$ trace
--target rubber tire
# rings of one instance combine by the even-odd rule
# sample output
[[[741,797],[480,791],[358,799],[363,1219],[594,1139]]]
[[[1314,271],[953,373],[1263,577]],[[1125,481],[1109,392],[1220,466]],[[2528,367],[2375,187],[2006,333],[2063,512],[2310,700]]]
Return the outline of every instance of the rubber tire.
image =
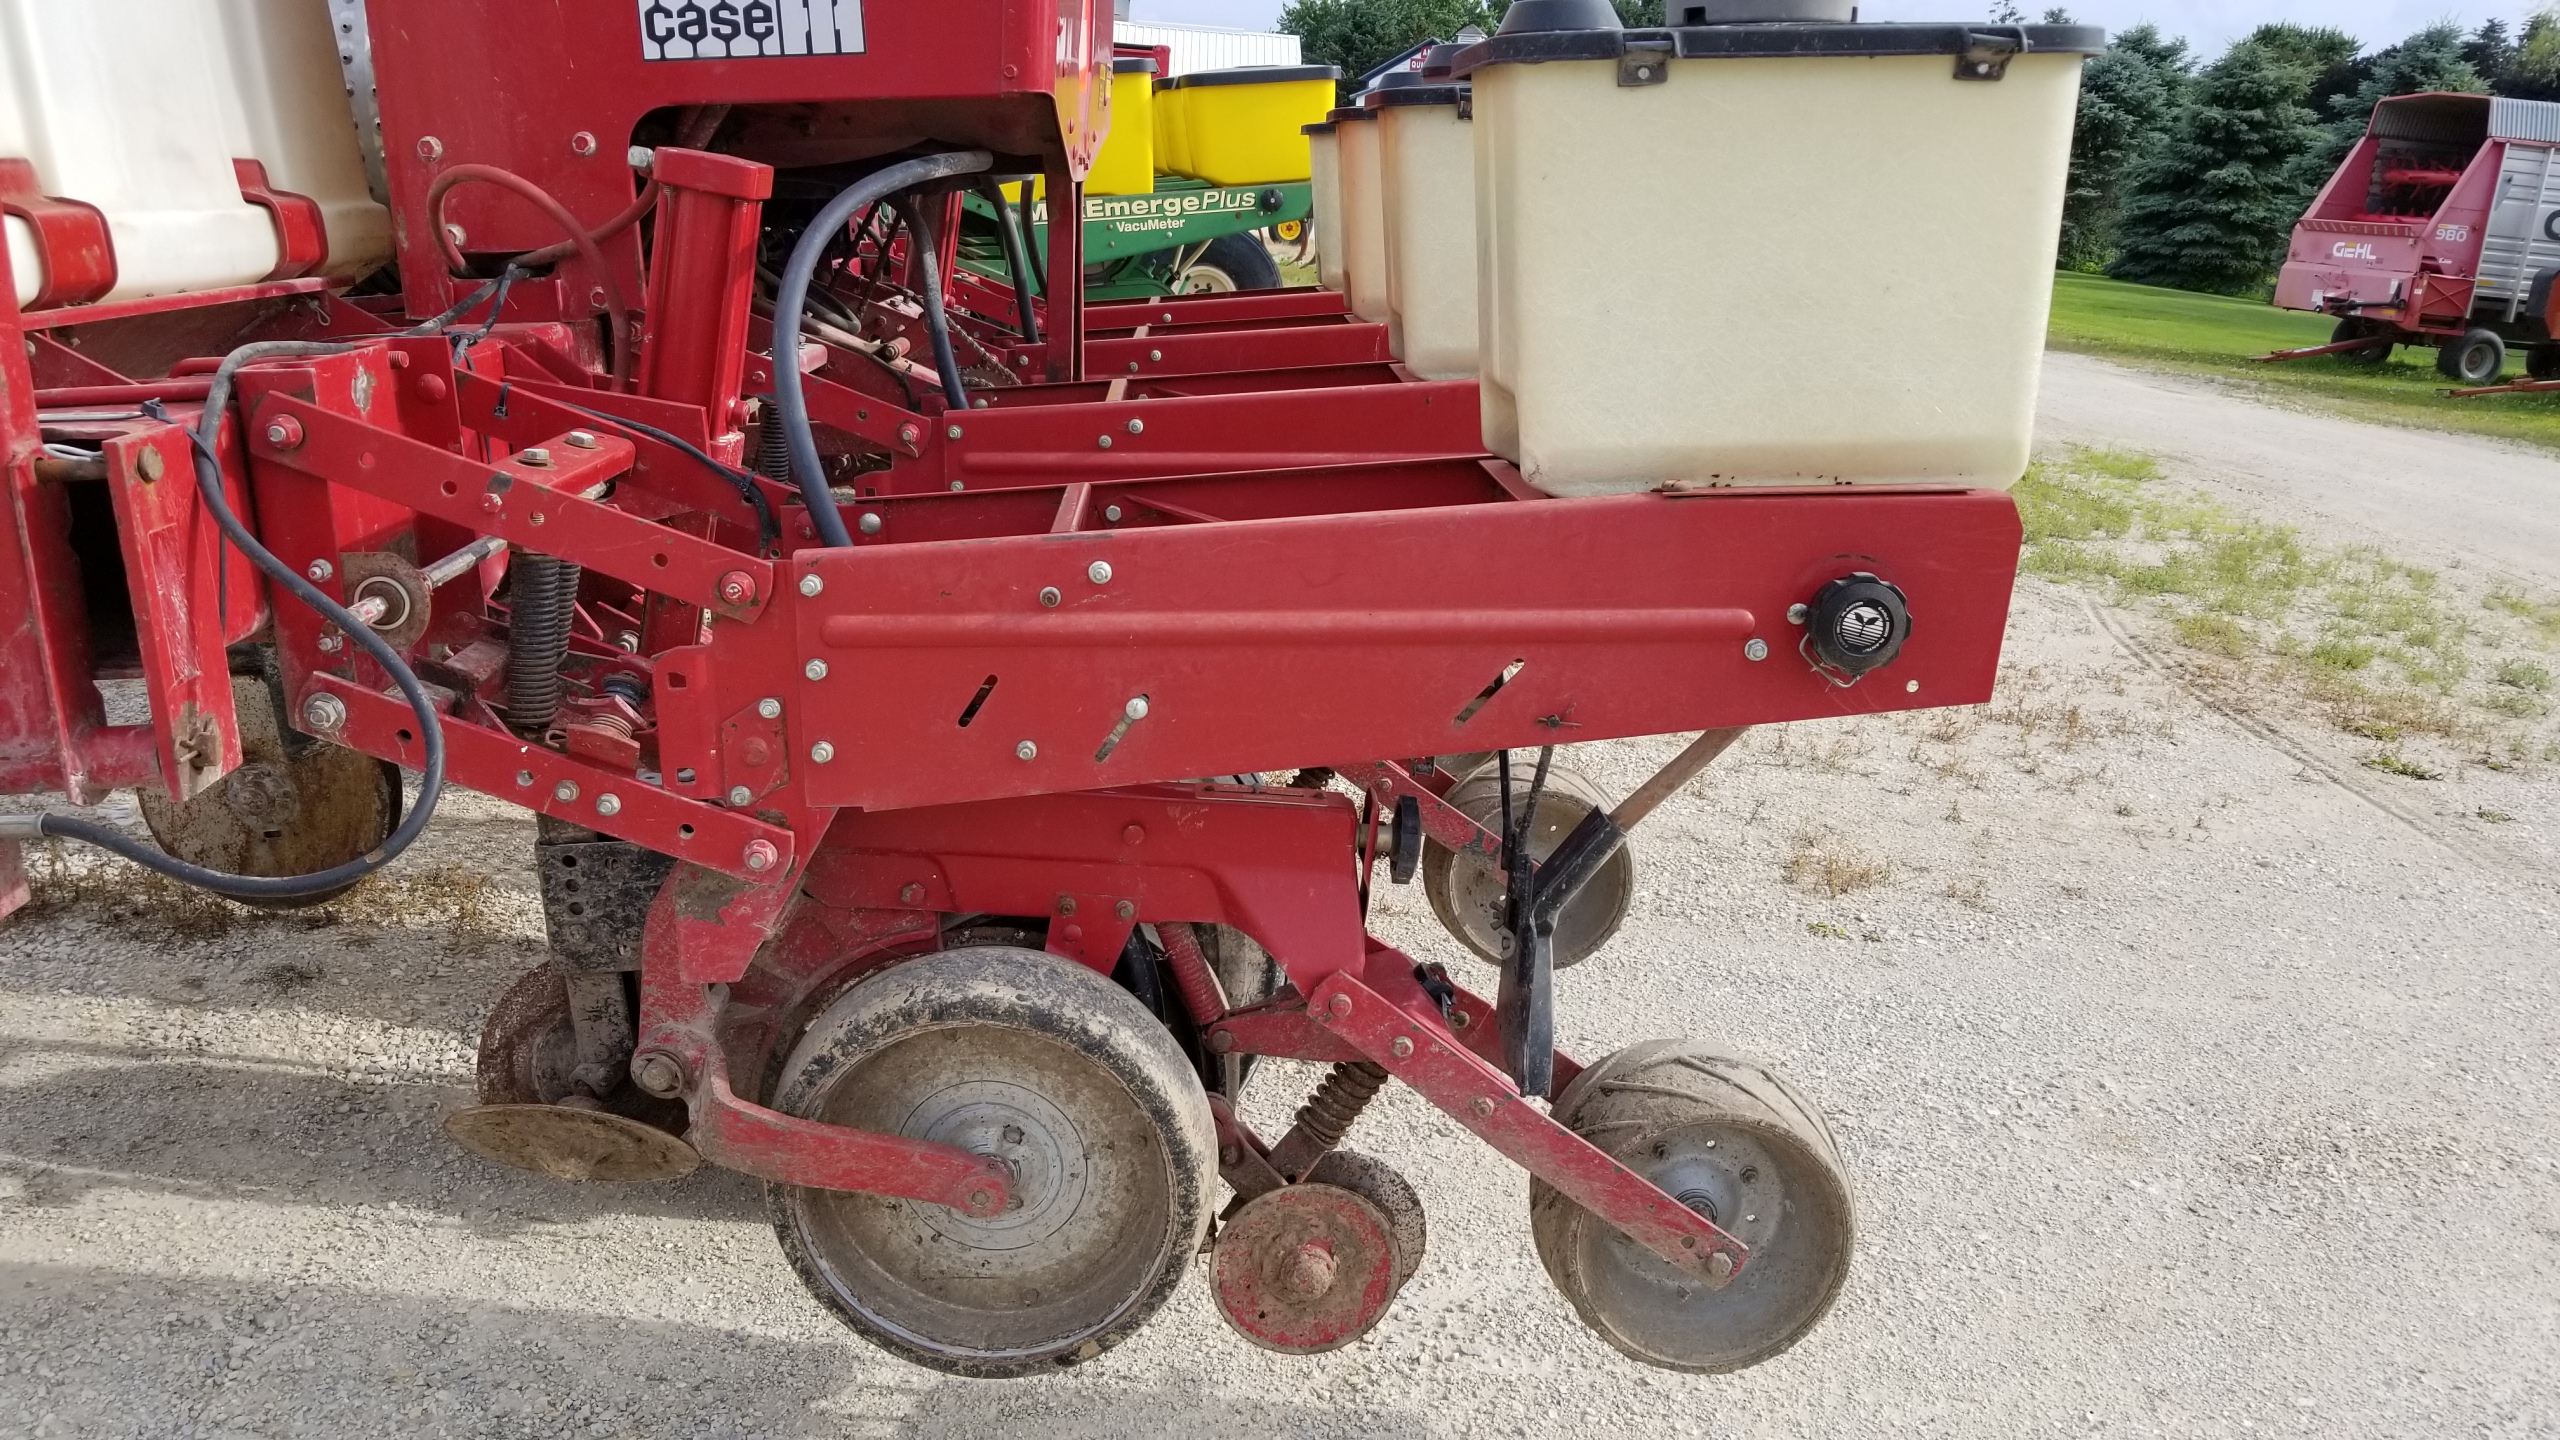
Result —
[[[1761,1150],[1769,1163],[1786,1165],[1784,1210],[1757,1229],[1727,1214],[1718,1221],[1753,1247],[1744,1269],[1723,1291],[1685,1289],[1686,1277],[1541,1180],[1531,1181],[1531,1219],[1535,1245],[1551,1279],[1587,1325],[1621,1352],[1647,1364],[1694,1373],[1724,1373],[1764,1361],[1788,1349],[1827,1314],[1846,1280],[1855,1237],[1855,1206],[1834,1139],[1813,1106],[1761,1064],[1710,1042],[1674,1039],[1643,1042],[1611,1055],[1583,1072],[1555,1103],[1553,1117],[1617,1161],[1651,1179],[1657,1144],[1684,1131],[1707,1125]],[[1634,1333],[1641,1318],[1612,1312],[1613,1297],[1649,1287],[1677,1295],[1678,1321],[1697,1320],[1703,1328],[1729,1321],[1734,1307],[1776,1301],[1768,1330],[1746,1345],[1717,1344],[1698,1333],[1669,1344],[1656,1324],[1650,1338]]]
[[[939,1371],[984,1379],[1042,1374],[1095,1357],[1131,1336],[1170,1297],[1208,1231],[1218,1155],[1215,1125],[1197,1074],[1169,1030],[1110,978],[1058,957],[1023,948],[987,946],[938,952],[886,967],[854,983],[808,1026],[786,1065],[773,1108],[815,1118],[843,1082],[859,1082],[863,1066],[940,1029],[951,1043],[966,1044],[969,1028],[994,1029],[1053,1043],[1089,1063],[1100,1079],[1116,1080],[1162,1144],[1164,1207],[1157,1235],[1146,1235],[1142,1216],[1121,1216],[1122,1247],[1154,1244],[1157,1251],[1121,1301],[1097,1322],[1033,1345],[974,1349],[890,1323],[837,1292],[800,1226],[803,1198],[812,1193],[783,1183],[766,1185],[767,1208],[786,1256],[811,1292],[856,1333],[901,1359]],[[908,1206],[914,1202],[873,1198],[876,1207]]]
[[[2436,368],[2445,377],[2467,387],[2495,384],[2505,367],[2506,343],[2496,332],[2482,327],[2475,327],[2461,336],[2438,347]]]
[[[2374,367],[2386,363],[2391,357],[2396,344],[2389,329],[2371,320],[2352,316],[2341,319],[2333,330],[2331,344],[2372,337],[2374,343],[2355,350],[2337,352],[2337,358],[2344,363],[2360,367]]]
[[[1193,294],[1278,289],[1283,284],[1279,268],[1257,233],[1238,233],[1218,237],[1209,242],[1203,254],[1181,278],[1187,288],[1192,277],[1206,269],[1229,283],[1202,290],[1186,289],[1180,293]]]
[[[1617,931],[1631,908],[1636,883],[1633,843],[1621,846],[1558,917],[1554,964],[1561,971],[1597,952]],[[1550,765],[1547,793],[1541,800],[1542,817],[1554,817],[1532,832],[1531,860],[1542,860],[1589,808],[1607,808],[1607,800],[1592,782],[1560,762]],[[1445,929],[1480,958],[1499,965],[1501,953],[1465,927],[1456,895],[1458,856],[1450,848],[1425,838],[1421,875],[1426,898]],[[1493,825],[1500,809],[1498,760],[1482,765],[1447,791],[1443,799],[1481,824]],[[1513,751],[1514,805],[1524,802],[1535,771],[1535,754]]]
[[[2529,377],[2538,380],[2560,379],[2560,342],[2544,341],[2535,344],[2528,350],[2525,365]]]

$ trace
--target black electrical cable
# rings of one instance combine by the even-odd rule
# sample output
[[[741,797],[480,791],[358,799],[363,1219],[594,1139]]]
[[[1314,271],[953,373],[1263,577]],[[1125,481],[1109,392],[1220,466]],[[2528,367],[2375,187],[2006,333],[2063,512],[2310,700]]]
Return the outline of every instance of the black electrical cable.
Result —
[[[801,329],[809,291],[820,258],[836,230],[846,225],[856,211],[906,189],[938,179],[985,171],[993,162],[986,151],[962,151],[889,165],[846,188],[807,226],[788,261],[775,300],[776,395],[788,435],[795,477],[820,543],[829,547],[846,547],[853,543],[823,471],[808,414],[803,379],[791,353]]]
[[[1019,323],[1018,329],[1026,343],[1039,344],[1041,339],[1038,320],[1033,308],[1030,272],[1023,235],[1015,226],[1011,203],[1001,186],[991,179],[983,179],[976,185],[977,193],[996,210],[997,224],[1012,281]]]
[[[1026,180],[1024,201],[1018,212],[1017,223],[1022,245],[1027,254],[1038,254],[1037,249],[1033,242],[1033,211],[1032,186]],[[1045,300],[1048,290],[1047,277],[1044,268],[1032,267],[1027,272],[1032,281],[1035,295]]]
[[[601,412],[553,397],[545,396],[553,403],[597,422],[632,432],[679,450],[718,475],[735,489],[757,514],[761,544],[768,549],[778,543],[781,534],[778,520],[767,499],[751,473],[728,466],[675,434],[644,423]]]
[[[949,409],[965,411],[969,408],[967,389],[957,361],[939,267],[939,236],[919,203],[908,197],[896,202],[907,219],[913,242],[912,250],[921,283],[924,317],[933,357]]]
[[[191,864],[141,844],[106,826],[65,816],[8,817],[18,825],[0,825],[0,837],[23,825],[35,836],[74,839],[103,848],[179,882],[238,899],[289,899],[340,889],[384,867],[412,844],[434,816],[445,779],[445,744],[440,718],[424,687],[399,654],[364,621],[332,599],[266,548],[228,506],[215,447],[235,373],[241,366],[260,360],[342,354],[358,346],[326,342],[261,342],[233,351],[214,374],[197,430],[187,432],[194,451],[194,469],[200,498],[226,537],[272,581],[335,624],[383,666],[416,714],[423,751],[419,799],[392,834],[363,856],[316,873],[290,877],[245,877]],[[166,410],[154,401],[145,410],[166,422]]]

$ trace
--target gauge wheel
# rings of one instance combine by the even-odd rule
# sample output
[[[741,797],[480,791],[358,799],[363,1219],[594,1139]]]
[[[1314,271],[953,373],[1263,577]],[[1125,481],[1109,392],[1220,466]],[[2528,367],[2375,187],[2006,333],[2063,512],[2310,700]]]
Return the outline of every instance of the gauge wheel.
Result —
[[[2495,331],[2482,327],[2469,330],[2459,337],[2445,340],[2438,348],[2437,366],[2442,376],[2465,385],[2487,385],[2495,382],[2503,371],[2506,358],[2505,341]]]
[[[986,946],[935,953],[879,970],[850,987],[808,1027],[786,1065],[774,1107],[804,1118],[944,1143],[1005,1159],[1014,1177],[1014,1204],[991,1221],[923,1201],[769,1184],[767,1206],[785,1253],[812,1293],[856,1333],[905,1360],[949,1373],[996,1378],[1036,1374],[1093,1358],[1133,1334],[1174,1289],[1206,1234],[1218,1162],[1214,1123],[1196,1073],[1165,1026],[1108,978],[1063,959],[1024,948]]]
[[[1587,1326],[1636,1360],[1674,1370],[1716,1374],[1756,1364],[1789,1348],[1827,1313],[1845,1282],[1856,1235],[1853,1201],[1832,1135],[1809,1103],[1761,1064],[1704,1041],[1658,1039],[1622,1050],[1584,1071],[1556,1102],[1554,1118],[1609,1156],[1708,1218],[1749,1247],[1745,1264],[1720,1291],[1664,1261],[1541,1180],[1531,1185],[1531,1219],[1536,1249],[1550,1277]]]
[[[403,797],[400,770],[391,764],[331,743],[285,737],[265,681],[251,675],[232,678],[242,764],[181,804],[156,783],[137,787],[136,796],[146,827],[161,851],[181,861],[221,872],[263,878],[282,878],[318,873],[362,857],[377,848],[401,822]],[[244,898],[242,903],[272,909],[297,909],[323,903],[345,893],[362,879],[317,894]]]
[[[1421,866],[1425,892],[1438,919],[1450,933],[1480,957],[1498,963],[1503,957],[1505,888],[1497,866],[1485,856],[1460,854],[1435,841],[1426,840]],[[1632,903],[1636,866],[1631,845],[1622,845],[1558,915],[1553,962],[1561,970],[1596,952],[1617,931]],[[1570,768],[1554,764],[1527,834],[1528,853],[1532,861],[1543,861],[1586,815],[1607,803],[1595,785]],[[1450,788],[1443,798],[1450,805],[1489,829],[1499,829],[1501,774],[1496,763],[1482,766]],[[1534,758],[1514,753],[1512,764],[1514,810],[1525,807],[1535,770]]]
[[[2390,359],[2395,345],[2389,327],[2365,318],[2351,316],[2340,319],[2333,331],[2330,343],[2341,344],[2361,339],[2370,341],[2354,349],[2335,352],[2341,361],[2358,366],[2379,366]]]
[[[1276,262],[1256,235],[1240,233],[1217,237],[1209,242],[1200,257],[1176,278],[1177,294],[1204,294],[1281,288],[1282,279]]]

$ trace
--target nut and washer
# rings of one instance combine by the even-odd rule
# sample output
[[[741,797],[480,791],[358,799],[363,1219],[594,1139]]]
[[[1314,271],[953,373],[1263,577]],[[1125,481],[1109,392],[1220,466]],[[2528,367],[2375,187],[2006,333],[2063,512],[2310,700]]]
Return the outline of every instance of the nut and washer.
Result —
[[[546,447],[534,446],[519,450],[514,458],[519,464],[531,468],[551,468],[553,461],[550,450]]]
[[[1744,648],[1744,653],[1747,660],[1754,662],[1765,660],[1770,651],[1766,642],[1756,637],[1748,640]]]
[[[1038,748],[1035,742],[1026,738],[1018,743],[1014,750],[1018,759],[1027,762],[1035,759],[1038,753]]]
[[[1098,447],[1102,449],[1109,449],[1113,447],[1114,441],[1110,435],[1106,434],[1098,437]]]
[[[1105,506],[1104,517],[1108,522],[1117,523],[1123,519],[1123,510],[1118,504]]]
[[[859,518],[857,526],[860,533],[866,535],[876,535],[882,532],[884,522],[877,512],[865,512]]]
[[[1118,919],[1127,920],[1134,918],[1136,911],[1134,902],[1124,899],[1115,903],[1115,915]]]
[[[291,450],[300,446],[304,439],[304,430],[297,418],[287,415],[277,418],[269,423],[264,432],[264,438],[271,447],[281,450]]]
[[[1809,612],[1807,605],[1801,602],[1790,605],[1787,614],[1787,618],[1790,624],[1801,626],[1805,623]]]
[[[759,873],[770,869],[780,861],[778,849],[769,841],[758,838],[747,845],[743,858],[746,869]]]
[[[315,583],[322,583],[331,579],[335,573],[334,566],[326,558],[313,560],[305,572],[308,579]]]
[[[1113,577],[1113,569],[1107,561],[1096,560],[1089,565],[1087,575],[1092,584],[1101,585],[1109,583]]]
[[[829,672],[829,667],[823,659],[811,659],[804,667],[804,677],[811,681],[819,681],[825,679]]]
[[[326,654],[335,654],[343,650],[345,642],[342,636],[333,630],[322,634],[317,641],[317,648]]]
[[[813,573],[802,576],[798,584],[799,593],[806,597],[816,597],[823,592],[823,580],[817,575]]]
[[[1151,350],[1148,357],[1151,362],[1161,362],[1163,358],[1161,350]]]
[[[1132,418],[1127,423],[1126,428],[1128,433],[1132,435],[1142,434],[1144,430],[1144,423],[1142,419]]]
[[[728,793],[729,804],[734,807],[744,807],[754,799],[753,791],[743,784],[732,788]]]
[[[1412,1040],[1408,1037],[1399,1036],[1392,1041],[1390,1047],[1391,1054],[1398,1059],[1408,1058],[1413,1054],[1414,1048]]]
[[[834,748],[830,742],[820,741],[811,746],[810,757],[814,763],[823,764],[831,762],[834,757]]]
[[[778,698],[767,697],[759,701],[756,708],[759,716],[764,719],[771,720],[779,718],[783,711],[782,703]]]
[[[1133,722],[1145,719],[1150,712],[1150,704],[1146,696],[1135,696],[1124,704],[1124,717]]]
[[[575,801],[579,794],[579,788],[574,781],[564,780],[557,783],[552,792],[556,801],[563,802]]]
[[[724,602],[733,605],[747,605],[757,598],[757,588],[752,576],[742,570],[723,573],[718,582],[719,593]]]
[[[1039,593],[1039,601],[1045,607],[1053,608],[1060,604],[1062,599],[1062,592],[1057,588],[1053,586],[1043,588]]]
[[[634,1084],[646,1093],[659,1098],[669,1098],[681,1092],[685,1085],[685,1076],[681,1065],[671,1056],[663,1052],[651,1051],[635,1057],[631,1071]]]
[[[599,796],[595,803],[596,812],[601,816],[610,817],[618,814],[623,805],[617,796],[610,792]]]
[[[307,729],[314,731],[334,731],[343,726],[347,718],[347,710],[342,700],[331,694],[323,693],[311,697],[304,706],[303,717]]]
[[[951,425],[946,428],[946,437],[951,440],[958,440],[963,438],[963,427],[956,425]]]

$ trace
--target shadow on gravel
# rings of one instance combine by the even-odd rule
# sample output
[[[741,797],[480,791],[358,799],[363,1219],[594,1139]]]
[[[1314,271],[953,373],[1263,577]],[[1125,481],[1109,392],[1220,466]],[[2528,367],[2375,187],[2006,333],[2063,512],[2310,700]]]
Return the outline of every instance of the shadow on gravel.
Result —
[[[486,1234],[502,1235],[532,1224],[562,1224],[610,1214],[679,1219],[763,1222],[760,1184],[709,1166],[679,1182],[641,1185],[574,1184],[551,1181],[489,1163],[460,1150],[441,1131],[443,1115],[472,1101],[463,1087],[428,1083],[352,1083],[328,1074],[173,1059],[136,1064],[130,1051],[47,1043],[48,1057],[89,1051],[125,1062],[54,1069],[0,1089],[0,1169],[22,1177],[20,1203],[64,1207],[97,1190],[139,1190],[328,1207],[397,1205],[447,1214]]]
[[[1428,1428],[1367,1396],[1339,1409],[1123,1381],[1138,1362],[1115,1355],[1055,1377],[1009,1382],[963,1382],[902,1365],[846,1334],[796,1339],[558,1309],[524,1309],[333,1287],[247,1284],[26,1264],[0,1264],[0,1332],[44,1334],[42,1372],[26,1346],[0,1362],[0,1433],[91,1437],[344,1436],[349,1435],[747,1437],[1109,1437],[1254,1431],[1293,1436],[1419,1437]]]

